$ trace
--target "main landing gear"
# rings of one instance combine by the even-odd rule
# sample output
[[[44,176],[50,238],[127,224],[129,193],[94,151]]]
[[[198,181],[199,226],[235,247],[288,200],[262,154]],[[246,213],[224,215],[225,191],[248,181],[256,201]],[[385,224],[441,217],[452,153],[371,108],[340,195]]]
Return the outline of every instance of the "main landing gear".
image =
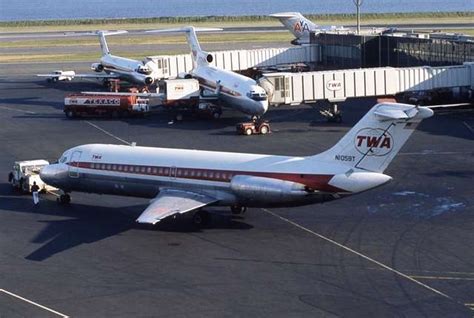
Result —
[[[210,220],[210,213],[204,210],[197,210],[193,215],[192,220],[192,224],[200,228],[208,224]]]
[[[247,211],[247,207],[242,206],[238,205],[235,205],[230,207],[232,215],[243,215]]]
[[[207,211],[200,209],[195,211],[192,217],[191,221],[194,226],[198,228],[200,228],[204,227],[210,223],[211,219],[211,214]],[[238,205],[235,205],[230,207],[231,212],[232,216],[238,216],[242,217],[245,213],[247,211],[247,207]]]

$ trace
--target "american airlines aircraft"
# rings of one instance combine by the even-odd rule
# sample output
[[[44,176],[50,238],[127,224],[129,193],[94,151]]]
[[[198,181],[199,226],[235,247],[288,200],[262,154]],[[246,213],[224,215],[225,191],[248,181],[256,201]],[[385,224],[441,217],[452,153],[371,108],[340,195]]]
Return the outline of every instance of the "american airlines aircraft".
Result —
[[[106,36],[110,35],[114,35],[127,33],[127,31],[122,30],[113,32],[105,31],[99,31],[95,33],[99,38],[102,54],[99,62],[91,64],[91,69],[100,74],[77,74],[73,71],[56,71],[51,74],[36,74],[40,77],[46,77],[54,81],[63,80],[71,80],[74,78],[90,78],[107,80],[108,79],[121,79],[133,83],[143,85],[150,85],[159,79],[156,64],[151,61],[145,61],[143,62],[114,55],[111,54],[106,41]],[[94,33],[87,33],[85,34],[78,34],[81,35],[90,35]]]
[[[191,51],[193,63],[193,68],[189,75],[199,81],[201,86],[208,91],[217,92],[219,102],[224,106],[233,108],[253,117],[259,117],[267,111],[268,107],[268,98],[265,90],[261,87],[252,79],[234,72],[221,69],[210,65],[213,60],[213,56],[206,51],[202,50],[196,35],[196,31],[219,31],[223,29],[211,28],[196,28],[190,26],[186,27],[173,29],[146,31],[149,32],[158,33],[185,32]]]
[[[297,12],[285,12],[281,13],[270,14],[269,16],[276,18],[296,37],[291,43],[295,45],[299,45],[310,44],[310,33],[315,32],[319,32],[335,30],[346,30],[341,26],[319,26],[304,17],[301,13]]]
[[[375,188],[388,182],[393,178],[383,173],[420,122],[434,114],[429,108],[395,103],[382,103],[374,106],[335,146],[320,154],[304,157],[290,157],[286,156],[158,148],[119,145],[91,144],[78,146],[65,151],[57,163],[44,167],[39,175],[43,181],[64,191],[59,201],[70,202],[69,193],[73,191],[152,198],[150,204],[138,218],[136,222],[154,224],[167,217],[194,211],[193,220],[199,224],[207,217],[199,208],[210,205],[231,207],[232,212],[239,213],[246,207],[288,207],[334,200]]]

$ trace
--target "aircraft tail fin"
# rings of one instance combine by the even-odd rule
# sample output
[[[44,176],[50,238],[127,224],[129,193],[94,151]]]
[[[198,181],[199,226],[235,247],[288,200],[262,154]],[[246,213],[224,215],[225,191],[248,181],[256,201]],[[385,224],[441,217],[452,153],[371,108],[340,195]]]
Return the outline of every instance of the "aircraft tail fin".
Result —
[[[107,44],[105,37],[109,35],[113,35],[122,34],[128,33],[128,32],[124,30],[119,30],[121,31],[97,31],[96,34],[98,35],[100,43],[102,54],[102,55],[106,55],[110,54],[110,51]]]
[[[303,38],[307,38],[309,43],[309,38],[310,32],[317,29],[317,25],[312,22],[304,17],[301,13],[297,12],[284,12],[271,14],[269,16],[276,18],[298,39]]]
[[[396,103],[381,103],[376,105],[333,147],[326,151],[310,158],[315,160],[342,164],[352,168],[362,169],[368,171],[381,173],[385,170],[408,139],[418,124],[424,119],[432,116],[433,112],[430,108]]]
[[[184,32],[186,36],[188,44],[190,48],[192,56],[193,62],[194,67],[201,65],[207,65],[212,62],[213,59],[212,55],[207,52],[202,50],[196,35],[196,32],[203,32],[222,31],[222,28],[196,28],[192,26],[187,26],[187,27],[147,31],[151,33],[165,33]]]

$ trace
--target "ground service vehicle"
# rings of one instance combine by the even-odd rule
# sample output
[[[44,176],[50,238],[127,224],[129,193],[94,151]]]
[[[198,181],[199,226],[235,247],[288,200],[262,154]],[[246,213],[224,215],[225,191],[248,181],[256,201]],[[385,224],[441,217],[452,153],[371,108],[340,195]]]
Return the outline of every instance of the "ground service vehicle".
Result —
[[[220,118],[222,111],[221,107],[217,105],[217,99],[215,95],[207,96],[203,96],[203,92],[197,80],[195,79],[174,79],[172,80],[164,80],[159,82],[158,87],[159,95],[161,96],[162,106],[175,113],[175,119],[178,121],[182,121],[185,115],[203,116],[216,119]]]
[[[268,122],[269,121],[261,120],[256,120],[258,121],[246,122],[237,124],[236,129],[239,135],[240,134],[244,135],[261,134],[266,134],[270,132],[270,126]]]
[[[78,93],[66,96],[64,103],[64,110],[66,117],[71,118],[83,116],[100,116],[123,117],[134,115],[142,115],[149,112],[149,99],[134,95],[133,94],[120,96],[121,95],[106,94]]]
[[[14,163],[12,171],[9,173],[8,180],[14,188],[18,190],[23,193],[27,193],[31,192],[31,187],[35,181],[41,191],[50,191],[56,188],[49,186],[42,181],[40,177],[40,173],[41,169],[49,164],[49,162],[45,160],[30,160],[28,161],[17,161]]]

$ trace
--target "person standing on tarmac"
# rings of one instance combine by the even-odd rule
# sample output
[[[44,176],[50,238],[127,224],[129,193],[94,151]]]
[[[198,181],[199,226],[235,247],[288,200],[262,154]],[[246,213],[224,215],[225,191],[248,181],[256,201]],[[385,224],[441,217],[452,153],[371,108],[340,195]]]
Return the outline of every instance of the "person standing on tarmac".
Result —
[[[37,205],[39,202],[39,187],[36,183],[36,181],[34,181],[32,186],[31,189],[34,204]]]

